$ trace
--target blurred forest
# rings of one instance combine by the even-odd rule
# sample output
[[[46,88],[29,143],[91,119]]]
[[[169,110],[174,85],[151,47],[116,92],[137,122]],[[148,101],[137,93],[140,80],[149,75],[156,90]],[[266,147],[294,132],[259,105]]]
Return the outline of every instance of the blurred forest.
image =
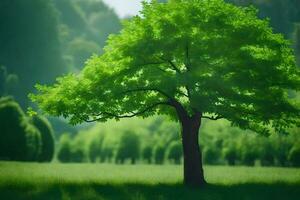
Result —
[[[0,97],[4,97],[0,101],[0,159],[36,161],[50,161],[54,155],[54,137],[56,140],[56,159],[62,162],[113,162],[120,163],[129,162],[133,163],[140,162],[161,164],[165,162],[177,164],[181,162],[182,154],[177,124],[169,121],[162,116],[151,118],[146,120],[136,119],[122,121],[118,124],[111,122],[104,124],[89,124],[82,130],[72,127],[62,120],[50,118],[54,131],[47,119],[43,119],[45,126],[49,127],[48,133],[44,134],[39,122],[26,115],[24,111],[28,106],[32,106],[27,97],[28,93],[34,92],[34,85],[40,83],[44,84],[53,83],[58,76],[72,72],[77,72],[83,67],[86,60],[94,54],[101,54],[106,40],[110,34],[118,33],[121,28],[121,20],[116,13],[100,0],[0,0]],[[202,130],[203,140],[200,141],[204,151],[204,159],[206,164],[229,164],[294,166],[299,166],[300,151],[299,130],[291,130],[290,136],[273,136],[265,138],[232,127],[225,121],[218,122],[205,122],[205,124],[214,123],[211,127],[205,125]],[[281,33],[290,40],[300,67],[300,0],[226,0],[230,2],[242,6],[253,5],[259,9],[259,16],[263,18],[268,17],[275,32]],[[20,152],[15,151],[20,144],[23,146]],[[6,97],[11,95],[16,101]],[[53,140],[52,145],[45,142]]]

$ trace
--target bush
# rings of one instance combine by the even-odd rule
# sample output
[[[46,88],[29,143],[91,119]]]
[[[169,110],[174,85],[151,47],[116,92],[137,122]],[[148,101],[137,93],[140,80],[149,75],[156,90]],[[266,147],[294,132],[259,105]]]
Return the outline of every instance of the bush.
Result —
[[[223,157],[226,161],[227,161],[228,165],[232,166],[235,165],[238,157],[237,152],[238,152],[237,149],[234,144],[229,144],[225,146],[222,151]]]
[[[162,145],[157,145],[154,149],[154,158],[155,164],[163,164],[165,155],[165,147]]]
[[[40,153],[41,149],[41,138],[40,133],[34,126],[30,124],[24,113],[18,104],[10,98],[7,97],[0,99],[0,131],[1,129],[0,138],[0,159],[8,160],[23,161],[35,161],[38,157]]]
[[[213,165],[218,163],[219,162],[220,154],[219,150],[217,149],[213,146],[207,146],[209,147],[205,147],[203,151],[203,160],[205,164]]]
[[[71,145],[71,161],[74,162],[79,163],[83,162],[87,162],[88,160],[88,149],[87,136],[85,132],[80,132],[80,133],[75,136],[77,137],[72,138]]]
[[[67,133],[63,133],[65,134],[62,134],[59,140],[59,146],[57,154],[57,159],[62,162],[71,162],[71,138],[69,134]]]
[[[43,162],[50,162],[52,159],[54,154],[55,148],[55,143],[53,130],[51,125],[47,119],[42,117],[36,116],[35,116],[31,118],[31,123],[40,131],[41,135],[42,144],[41,153],[38,159],[38,161]]]
[[[106,138],[103,143],[103,144],[100,156],[100,162],[111,162],[112,159],[114,154],[114,145]]]
[[[288,159],[292,166],[296,167],[300,167],[300,147],[299,142],[297,145],[296,143],[290,151],[289,154]]]
[[[89,144],[88,145],[88,150],[89,160],[94,163],[95,161],[96,163],[97,159],[101,157],[102,149],[105,137],[105,135],[98,132],[95,133],[97,134],[93,134],[90,139],[91,140]]]
[[[275,164],[275,154],[276,152],[273,145],[272,146],[270,138],[260,138],[262,139],[262,143],[260,145],[260,150],[259,154],[260,162],[262,166],[274,166]]]
[[[173,141],[175,142],[172,142],[169,146],[167,150],[167,158],[171,160],[176,164],[180,164],[182,156],[183,156],[183,152],[181,143],[179,142]]]
[[[255,165],[255,161],[258,159],[259,155],[257,144],[257,137],[256,139],[254,134],[253,137],[250,137],[250,135],[245,135],[245,136],[240,138],[239,149],[240,153],[239,157],[240,155],[241,164],[249,166],[253,166]]]
[[[145,146],[142,151],[142,155],[144,160],[146,160],[148,164],[151,164],[152,162],[152,156],[153,152],[152,152],[153,150],[151,146]]]
[[[119,163],[123,164],[126,159],[130,159],[132,164],[135,164],[136,160],[139,158],[140,152],[140,139],[138,135],[132,132],[128,131],[124,133],[123,133],[120,139],[119,147],[118,147],[116,155],[116,162]]]

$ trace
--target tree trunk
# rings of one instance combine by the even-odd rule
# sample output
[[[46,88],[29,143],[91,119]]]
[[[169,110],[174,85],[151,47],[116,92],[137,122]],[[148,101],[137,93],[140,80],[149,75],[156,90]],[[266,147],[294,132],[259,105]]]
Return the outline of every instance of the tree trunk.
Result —
[[[183,146],[184,166],[184,181],[185,185],[192,186],[202,186],[206,184],[206,182],[204,176],[202,162],[202,154],[199,145],[198,139],[200,126],[201,124],[201,114],[198,113],[191,117],[187,116],[187,114],[184,118],[184,116],[180,117],[181,124],[182,128],[182,142]]]

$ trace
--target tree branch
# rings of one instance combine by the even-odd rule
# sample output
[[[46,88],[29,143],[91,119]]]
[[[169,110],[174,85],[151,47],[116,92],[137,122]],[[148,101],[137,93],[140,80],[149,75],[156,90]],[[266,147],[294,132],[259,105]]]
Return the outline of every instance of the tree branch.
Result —
[[[102,116],[91,120],[83,120],[86,122],[95,122],[100,120],[105,119],[109,117],[113,117],[118,119],[127,118],[131,118],[136,116],[141,115],[154,108],[160,105],[169,105],[171,106],[170,102],[160,102],[153,104],[150,106],[141,111],[137,112],[129,112],[133,114],[118,115],[113,113],[105,112],[103,112],[98,115],[99,117],[100,115]]]
[[[162,61],[167,62],[169,65],[170,63],[170,65],[177,73],[181,73],[181,70],[170,60],[164,59],[163,57],[159,57]]]
[[[185,53],[186,53],[186,61],[185,65],[188,72],[190,69],[190,65],[189,50],[189,46],[187,41]]]
[[[201,118],[213,120],[217,121],[215,120],[223,119],[223,117],[221,116],[202,116]]]

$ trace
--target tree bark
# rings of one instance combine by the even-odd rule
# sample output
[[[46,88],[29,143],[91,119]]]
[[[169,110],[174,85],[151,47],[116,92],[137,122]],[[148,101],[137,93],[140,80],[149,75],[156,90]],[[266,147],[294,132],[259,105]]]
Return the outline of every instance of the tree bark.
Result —
[[[182,143],[183,147],[184,165],[184,181],[185,185],[192,186],[202,186],[206,184],[205,178],[204,178],[202,158],[202,153],[200,149],[198,139],[199,135],[199,131],[201,124],[201,114],[198,113],[191,117],[190,117],[186,115],[181,117],[180,118],[182,129]]]

